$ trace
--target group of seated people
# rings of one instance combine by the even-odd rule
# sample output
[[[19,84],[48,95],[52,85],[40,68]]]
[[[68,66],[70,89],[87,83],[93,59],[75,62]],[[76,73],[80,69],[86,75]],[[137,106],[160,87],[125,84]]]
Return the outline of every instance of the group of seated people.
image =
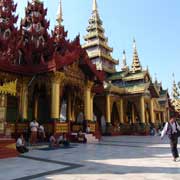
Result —
[[[61,135],[57,138],[56,138],[54,134],[51,134],[50,138],[49,139],[50,147],[57,147],[62,146],[67,147],[71,144],[70,143],[68,139],[66,134],[64,133]]]
[[[55,134],[51,134],[50,138],[49,139],[49,146],[52,147],[62,147],[60,146],[68,147],[70,145],[70,141],[68,140],[67,135],[68,134],[64,133],[63,134],[56,138]],[[19,153],[24,153],[29,151],[27,147],[26,146],[26,142],[23,136],[23,134],[20,134],[16,142],[16,148]],[[82,143],[86,143],[87,141],[87,140],[84,133],[83,134],[82,130],[78,130],[80,131],[78,132],[76,138],[77,142]]]

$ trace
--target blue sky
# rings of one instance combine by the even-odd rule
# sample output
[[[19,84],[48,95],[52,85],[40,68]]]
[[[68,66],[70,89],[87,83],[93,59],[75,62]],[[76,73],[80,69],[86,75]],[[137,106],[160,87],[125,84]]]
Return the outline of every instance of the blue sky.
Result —
[[[109,40],[109,45],[114,48],[113,57],[120,60],[120,65],[122,61],[122,53],[124,49],[126,50],[128,66],[132,64],[132,43],[134,36],[136,40],[138,52],[141,63],[144,68],[148,66],[152,77],[154,80],[156,74],[159,81],[162,81],[163,87],[171,90],[173,78],[171,73],[175,73],[176,82],[180,81],[180,20],[180,13],[179,9],[180,5],[180,0],[97,0],[100,17],[103,21],[103,25],[105,29],[105,34]],[[81,41],[83,44],[83,37],[86,33],[86,28],[88,24],[88,20],[92,11],[92,0],[62,0],[63,8],[63,16],[65,29],[68,30],[68,37],[72,40],[79,32],[81,36]],[[48,7],[48,12],[47,19],[50,20],[50,30],[54,28],[59,1],[60,0],[44,0],[45,7]],[[14,0],[18,3],[17,14],[19,14],[19,21],[24,15],[24,9],[27,4],[27,0]],[[121,66],[117,66],[117,70],[119,70]]]

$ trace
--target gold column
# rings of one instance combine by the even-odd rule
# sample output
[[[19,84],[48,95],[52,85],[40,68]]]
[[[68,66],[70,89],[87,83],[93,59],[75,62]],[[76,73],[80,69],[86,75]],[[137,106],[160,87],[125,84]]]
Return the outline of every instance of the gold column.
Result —
[[[166,122],[166,112],[164,110],[163,115],[163,122]]]
[[[134,125],[135,121],[135,115],[134,104],[132,107],[132,122]]]
[[[38,114],[38,96],[36,94],[35,98],[34,107],[34,118],[37,122]]]
[[[167,110],[167,119],[164,121],[169,121],[170,117],[170,111],[168,107]]]
[[[60,115],[60,96],[61,98],[60,90],[61,82],[64,76],[63,74],[58,72],[57,74],[57,72],[52,75],[54,76],[51,76],[51,119],[59,119]]]
[[[141,96],[140,100],[140,104],[141,118],[141,122],[144,123],[145,123],[145,109],[144,96]]]
[[[75,115],[75,107],[73,105],[72,110],[72,121],[75,121],[76,120]]]
[[[120,102],[120,121],[123,125],[124,121],[124,110],[123,103],[123,99],[121,97]]]
[[[85,120],[93,120],[91,119],[92,117],[92,112],[91,107],[92,109],[91,101],[92,103],[91,98],[91,91],[93,84],[93,82],[89,81],[87,81],[85,89],[84,106],[85,109],[84,110],[85,116]]]
[[[107,123],[111,123],[111,112],[110,99],[110,95],[107,95],[106,98],[106,121]]]
[[[155,100],[151,99],[150,100],[150,108],[151,122],[154,123],[155,123],[154,112],[154,105],[153,101]]]
[[[72,108],[71,99],[71,94],[69,92],[68,97],[68,121],[72,120],[72,113],[71,106]]]
[[[161,112],[159,112],[159,120],[160,124],[162,121],[161,116]]]
[[[27,120],[28,118],[28,80],[23,80],[22,88],[21,101],[20,103],[21,107],[21,117],[23,120]]]
[[[5,132],[5,125],[6,117],[6,113],[7,107],[6,109],[7,105],[7,96],[2,94],[1,96],[0,94],[0,134],[4,134]]]
[[[93,122],[94,118],[94,112],[93,107],[94,95],[96,95],[92,93],[91,96],[91,100],[90,98],[91,102],[90,100],[91,108],[91,119]]]

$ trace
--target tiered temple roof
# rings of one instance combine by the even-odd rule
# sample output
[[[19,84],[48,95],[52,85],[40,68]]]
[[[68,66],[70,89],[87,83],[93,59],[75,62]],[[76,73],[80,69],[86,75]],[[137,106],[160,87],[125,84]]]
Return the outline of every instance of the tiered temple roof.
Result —
[[[93,10],[91,18],[89,20],[89,25],[87,28],[88,35],[84,36],[84,40],[87,42],[83,45],[83,48],[85,48],[88,54],[88,55],[93,63],[94,65],[95,63],[98,70],[102,70],[107,73],[113,73],[117,70],[115,70],[115,65],[119,64],[118,60],[113,59],[111,55],[111,54],[113,51],[113,49],[108,46],[108,39],[105,37],[104,32],[105,32],[103,27],[102,26],[102,21],[100,18],[97,5],[97,1],[95,0],[93,0]]]
[[[14,15],[16,9],[16,5],[14,5],[13,0],[1,0],[0,3],[0,45],[0,71],[15,73],[25,75],[34,75],[36,74],[62,70],[64,66],[71,64],[75,61],[79,61],[80,65],[87,72],[84,72],[88,74],[93,77],[95,76],[99,80],[103,80],[104,76],[103,72],[97,71],[96,66],[92,64],[85,50],[80,46],[79,35],[71,42],[67,39],[67,32],[64,31],[64,27],[62,25],[62,10],[61,1],[58,11],[57,21],[58,23],[55,28],[51,36],[48,32],[49,22],[45,18],[47,11],[44,7],[43,1],[37,0],[32,0],[32,2],[28,2],[27,6],[25,10],[25,16],[21,23],[20,29],[17,30],[14,25],[18,19]],[[3,44],[6,44],[10,47],[4,48]]]
[[[12,43],[15,43],[15,38],[17,35],[17,30],[15,26],[15,24],[17,21],[18,17],[14,15],[14,14],[16,10],[17,4],[14,4],[13,0],[1,0],[0,3],[0,56],[4,58],[6,51],[10,48],[11,48]],[[10,51],[9,52],[10,54]]]

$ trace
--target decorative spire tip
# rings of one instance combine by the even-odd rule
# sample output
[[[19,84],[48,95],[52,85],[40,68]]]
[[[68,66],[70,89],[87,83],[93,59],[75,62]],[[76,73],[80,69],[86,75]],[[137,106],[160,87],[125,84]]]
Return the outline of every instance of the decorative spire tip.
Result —
[[[93,0],[93,11],[97,11],[98,10],[97,1],[95,0]]]
[[[61,26],[63,21],[62,15],[63,17],[62,10],[62,0],[60,0],[57,14],[57,18],[56,21],[57,21],[59,26]]]

